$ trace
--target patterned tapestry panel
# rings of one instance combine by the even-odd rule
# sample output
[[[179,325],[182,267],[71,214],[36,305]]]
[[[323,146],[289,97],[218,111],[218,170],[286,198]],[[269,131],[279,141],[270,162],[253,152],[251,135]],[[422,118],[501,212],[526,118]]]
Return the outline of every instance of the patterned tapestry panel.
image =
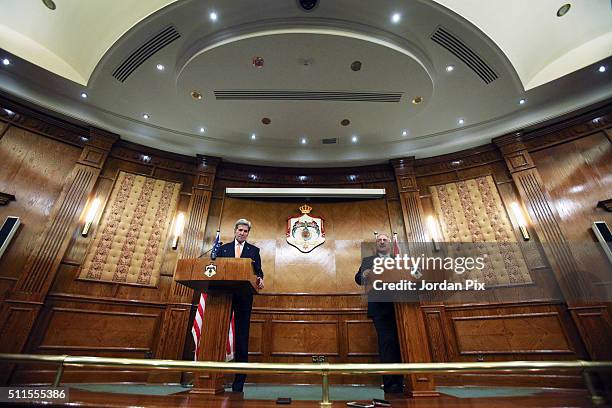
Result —
[[[469,279],[477,279],[490,285],[519,284],[532,282],[530,275],[506,212],[492,177],[486,176],[478,178],[430,187],[433,202],[445,241],[451,243],[474,243],[475,251],[487,255],[484,269],[480,270],[475,269],[469,272]]]
[[[123,172],[120,171],[94,239],[79,275],[79,279],[151,286],[156,286],[158,281],[171,221],[175,212],[180,190],[180,184]]]

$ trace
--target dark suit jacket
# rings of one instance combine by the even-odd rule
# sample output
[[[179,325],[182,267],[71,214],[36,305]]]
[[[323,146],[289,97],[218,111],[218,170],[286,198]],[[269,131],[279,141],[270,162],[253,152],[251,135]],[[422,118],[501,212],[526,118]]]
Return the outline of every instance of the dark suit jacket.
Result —
[[[244,242],[242,252],[240,258],[251,258],[253,261],[253,267],[255,275],[263,279],[264,275],[261,267],[261,263],[260,252],[259,248],[247,242]],[[221,246],[217,254],[217,257],[235,257],[235,240],[234,240]]]
[[[368,317],[375,318],[381,318],[389,316],[394,316],[394,306],[393,302],[375,302],[369,300],[367,313]],[[362,259],[361,265],[358,271],[355,276],[355,280],[358,285],[365,285],[366,283],[363,279],[363,271],[368,269],[372,269],[374,260],[377,256],[370,256]]]

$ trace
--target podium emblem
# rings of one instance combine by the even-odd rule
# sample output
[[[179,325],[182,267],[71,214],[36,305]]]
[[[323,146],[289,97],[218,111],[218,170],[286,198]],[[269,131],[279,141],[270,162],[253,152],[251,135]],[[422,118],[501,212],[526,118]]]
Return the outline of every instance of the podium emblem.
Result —
[[[287,223],[287,229],[286,234],[288,243],[304,253],[310,252],[315,248],[325,242],[324,220],[320,217],[311,216],[312,206],[304,205],[299,208],[302,214],[294,216],[288,218]]]
[[[216,275],[216,265],[212,263],[205,267],[204,275],[209,278],[214,277],[212,276]]]

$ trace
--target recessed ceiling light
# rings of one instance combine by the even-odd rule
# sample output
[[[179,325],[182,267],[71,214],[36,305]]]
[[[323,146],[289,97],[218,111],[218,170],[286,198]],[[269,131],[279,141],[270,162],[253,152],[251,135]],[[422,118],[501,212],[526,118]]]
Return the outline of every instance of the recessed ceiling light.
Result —
[[[2,60],[2,64],[6,66],[10,65],[11,62],[10,61],[8,58],[3,58]]]
[[[353,135],[351,139],[352,142],[355,143],[358,141],[358,137],[355,135]]]
[[[399,13],[394,13],[391,18],[391,21],[394,23],[398,23],[401,19],[401,14]]]
[[[217,21],[218,15],[217,17],[217,13],[213,11],[209,15],[210,20],[214,22],[215,21]]]
[[[147,120],[150,119],[151,115],[148,113],[143,113],[142,117]]]
[[[81,141],[86,142],[90,139],[89,138],[82,136],[80,137]]]
[[[403,130],[402,132],[402,136],[407,136],[408,135],[408,131],[407,130]]]
[[[88,94],[85,92],[83,92],[80,94],[81,98],[86,99],[88,98]]]
[[[251,140],[255,140],[256,139],[256,135],[257,134],[253,133],[251,135]]]
[[[350,124],[350,120],[348,119],[344,119],[340,122],[342,126],[348,126]]]
[[[156,69],[159,71],[163,71],[165,68],[165,66],[163,64],[159,63],[156,65]]]
[[[454,70],[454,66],[452,65],[447,65],[449,66],[445,66],[447,67],[445,68],[447,72],[452,72]]]
[[[525,104],[526,103],[526,99],[522,98],[523,99],[520,99],[518,103],[521,105]]]
[[[417,104],[419,104],[423,102],[423,97],[419,96],[418,96],[414,98],[413,97],[412,103],[416,105]]]
[[[142,160],[147,163],[151,161],[151,156],[147,155],[141,155]]]
[[[13,115],[15,113],[9,109],[4,108],[3,110],[9,115]]]
[[[361,70],[362,64],[362,62],[357,60],[353,62],[352,62],[350,66],[351,70],[356,72],[360,70]]]
[[[201,100],[203,97],[201,93],[195,90],[193,90],[192,92],[191,90],[191,95],[194,100]]]
[[[264,67],[265,61],[263,57],[258,56],[254,56],[252,59],[252,65],[256,68],[260,69]]]
[[[199,131],[201,132],[199,133],[206,133],[207,130],[206,127],[200,127]]]
[[[307,142],[308,141],[304,138],[301,139],[301,144],[306,144]]]
[[[598,68],[598,72],[602,73],[606,72],[606,66],[602,65]]]
[[[56,5],[53,0],[42,0],[43,4],[48,8],[51,10],[55,10],[56,9]]]
[[[267,117],[263,117],[265,118],[262,118],[261,122],[266,125],[269,125],[271,123],[271,119]]]
[[[557,10],[556,16],[561,17],[565,15],[570,10],[571,6],[571,4],[567,3],[563,5]]]
[[[465,122],[463,118],[459,118],[461,119],[458,119],[458,123],[459,125],[463,125]]]

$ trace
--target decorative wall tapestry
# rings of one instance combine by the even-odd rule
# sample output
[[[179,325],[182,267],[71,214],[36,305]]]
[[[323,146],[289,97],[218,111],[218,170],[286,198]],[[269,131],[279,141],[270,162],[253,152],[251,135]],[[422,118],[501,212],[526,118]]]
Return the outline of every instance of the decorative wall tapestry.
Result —
[[[119,173],[112,192],[79,276],[79,279],[149,286],[156,286],[158,281],[169,229],[176,207],[181,186],[180,184],[124,172]]]
[[[480,271],[475,269],[471,270],[465,278],[476,279],[489,285],[522,284],[532,282],[530,275],[506,212],[492,177],[486,176],[473,179],[429,187],[433,202],[445,241],[451,243],[474,243],[474,247],[478,252],[487,253],[485,268]]]

